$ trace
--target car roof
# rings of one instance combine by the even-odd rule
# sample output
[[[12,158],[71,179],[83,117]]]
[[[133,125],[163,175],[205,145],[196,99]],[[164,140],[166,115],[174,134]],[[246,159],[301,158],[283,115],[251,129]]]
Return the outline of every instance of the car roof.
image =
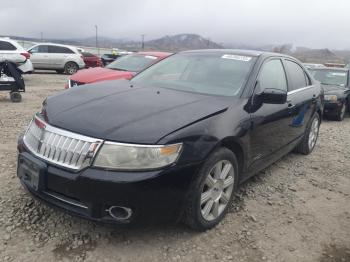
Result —
[[[263,51],[259,50],[253,50],[235,49],[202,49],[198,50],[193,50],[183,51],[179,53],[201,53],[206,54],[204,53],[219,54],[233,54],[247,56],[259,57],[260,56],[267,56],[265,57],[273,56],[286,57],[291,58],[295,60],[295,58],[288,55],[283,54],[279,53]]]
[[[174,54],[169,52],[153,51],[142,51],[140,52],[135,53],[138,54],[146,55],[155,56],[161,58],[163,58],[171,55]]]
[[[33,46],[42,45],[49,45],[58,46],[62,47],[73,48],[77,50],[78,50],[78,48],[74,46],[70,45],[59,44],[53,43],[49,43],[46,42],[42,43],[37,43]]]

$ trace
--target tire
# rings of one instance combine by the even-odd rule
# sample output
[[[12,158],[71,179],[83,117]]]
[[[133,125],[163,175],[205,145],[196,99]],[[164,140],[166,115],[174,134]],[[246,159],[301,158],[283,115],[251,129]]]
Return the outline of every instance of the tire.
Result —
[[[201,168],[195,181],[193,182],[190,193],[188,197],[186,208],[183,219],[183,222],[193,229],[201,231],[209,229],[214,227],[223,219],[227,212],[228,207],[231,205],[235,191],[238,185],[239,169],[237,159],[233,152],[226,148],[220,148],[211,154]],[[217,179],[222,174],[227,173],[226,178],[222,179]],[[221,172],[214,172],[214,170],[218,171],[221,170]]]
[[[78,70],[79,69],[78,65],[74,62],[68,62],[65,64],[64,71],[65,73],[69,75],[75,74]]]
[[[57,70],[55,71],[59,74],[62,74],[66,71],[64,70],[60,69],[62,70]]]
[[[308,126],[302,139],[295,149],[294,151],[298,153],[300,153],[306,155],[310,154],[313,150],[316,144],[318,138],[320,123],[320,117],[318,113],[315,113],[310,122]]]
[[[11,92],[10,94],[10,98],[12,102],[17,103],[21,102],[22,101],[22,97],[20,93],[18,92]]]
[[[336,116],[336,120],[339,121],[343,121],[344,117],[345,117],[346,109],[347,109],[346,102],[343,102],[343,103],[340,110],[339,111]]]

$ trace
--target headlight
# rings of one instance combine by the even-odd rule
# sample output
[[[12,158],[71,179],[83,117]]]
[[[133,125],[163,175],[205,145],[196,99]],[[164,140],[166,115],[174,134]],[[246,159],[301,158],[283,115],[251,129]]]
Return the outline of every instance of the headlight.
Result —
[[[99,167],[126,170],[130,170],[153,169],[163,167],[173,163],[177,160],[182,148],[182,144],[162,145],[161,146],[155,145],[156,146],[126,144],[109,142],[105,142],[97,155],[93,165]]]
[[[325,95],[324,97],[326,101],[337,102],[337,96],[335,95]]]

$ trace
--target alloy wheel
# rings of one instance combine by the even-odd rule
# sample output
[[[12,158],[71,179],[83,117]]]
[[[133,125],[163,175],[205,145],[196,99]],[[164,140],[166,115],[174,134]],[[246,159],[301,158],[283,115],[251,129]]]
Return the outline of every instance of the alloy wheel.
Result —
[[[312,122],[310,129],[309,136],[308,144],[309,148],[309,150],[312,150],[314,147],[316,143],[318,135],[319,129],[319,119],[316,117],[315,117]]]
[[[220,216],[225,209],[231,197],[233,191],[234,183],[234,170],[233,166],[230,161],[226,160],[222,160],[217,162],[207,175],[202,191],[201,196],[201,201],[200,203],[202,216],[205,220],[210,221],[214,220]]]

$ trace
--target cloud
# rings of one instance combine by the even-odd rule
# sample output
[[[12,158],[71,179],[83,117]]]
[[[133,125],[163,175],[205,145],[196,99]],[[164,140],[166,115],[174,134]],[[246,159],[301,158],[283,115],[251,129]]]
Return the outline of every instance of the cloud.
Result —
[[[243,1],[225,0],[130,0],[126,1],[98,0],[52,0],[48,1],[42,0],[29,1],[25,0],[13,0],[11,1],[2,1],[0,11],[0,35],[15,35],[40,37],[40,32],[44,33],[45,38],[75,38],[93,36],[95,32],[94,24],[98,25],[100,35],[116,38],[140,39],[140,34],[145,34],[147,39],[180,33],[196,33],[218,42],[244,43],[249,45],[292,43],[301,46],[340,48],[350,48],[350,35],[347,28],[350,23],[350,1],[346,0],[331,1],[327,0],[247,0]]]

